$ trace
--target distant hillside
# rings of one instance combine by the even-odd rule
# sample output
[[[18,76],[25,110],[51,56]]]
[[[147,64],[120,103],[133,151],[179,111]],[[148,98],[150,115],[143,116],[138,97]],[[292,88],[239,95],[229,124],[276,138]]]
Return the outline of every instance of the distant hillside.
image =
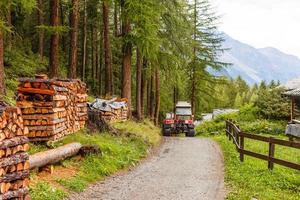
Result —
[[[269,81],[274,80],[278,80],[283,83],[287,82],[287,81],[300,76],[300,59],[295,56],[286,54],[274,48],[269,47],[260,49],[257,49],[251,46],[238,41],[234,39],[227,35],[225,35],[226,40],[224,43],[224,48],[231,48],[222,56],[221,60],[225,62],[232,63],[233,65],[217,73],[222,75],[229,76],[235,78],[239,75],[249,83],[251,84],[259,82],[263,80]]]

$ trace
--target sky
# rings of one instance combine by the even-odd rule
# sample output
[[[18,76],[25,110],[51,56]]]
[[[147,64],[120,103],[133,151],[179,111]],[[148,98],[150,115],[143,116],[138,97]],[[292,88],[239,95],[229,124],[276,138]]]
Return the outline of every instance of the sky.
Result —
[[[295,55],[300,58],[300,0],[212,0],[218,12],[222,17],[221,19],[220,30],[223,31],[233,38],[258,48],[269,47],[274,47],[286,53]]]

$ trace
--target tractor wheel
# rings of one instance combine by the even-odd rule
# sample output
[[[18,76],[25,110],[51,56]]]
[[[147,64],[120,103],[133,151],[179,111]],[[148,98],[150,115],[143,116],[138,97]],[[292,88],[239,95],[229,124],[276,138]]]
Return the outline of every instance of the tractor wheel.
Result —
[[[189,129],[187,133],[186,132],[186,137],[194,137],[195,135],[195,130],[193,129]]]
[[[171,131],[168,129],[164,129],[162,130],[163,136],[171,136]]]

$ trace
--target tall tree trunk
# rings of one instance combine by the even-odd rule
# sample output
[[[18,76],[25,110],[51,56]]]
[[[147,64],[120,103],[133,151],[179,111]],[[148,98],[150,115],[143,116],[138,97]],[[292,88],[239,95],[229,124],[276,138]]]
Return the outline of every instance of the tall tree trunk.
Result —
[[[123,41],[122,53],[123,51],[122,66],[122,73],[123,77],[122,84],[122,97],[127,98],[128,100],[128,115],[130,119],[132,114],[131,111],[131,67],[132,49],[132,45],[131,43],[127,41],[129,35],[131,31],[131,25],[128,16],[125,6],[125,1],[127,0],[121,0],[122,11],[123,17],[123,25],[122,29]]]
[[[136,75],[136,105],[137,119],[140,120],[142,119],[141,114],[142,107],[141,104],[141,100],[142,94],[141,96],[142,88],[142,68],[143,64],[141,52],[140,51],[138,47],[137,50],[137,59],[136,68],[137,66]]]
[[[114,33],[115,37],[118,37],[119,32],[118,27],[118,8],[119,10],[118,6],[117,1],[114,1]]]
[[[151,77],[147,79],[147,110],[146,108],[147,112],[147,117],[151,119],[151,103],[152,105],[151,98]]]
[[[98,76],[99,92],[98,90],[99,95],[102,95],[102,79],[103,63],[103,47],[104,45],[102,41],[103,41],[103,30],[104,29],[100,28],[101,33],[100,40],[101,41],[100,44],[100,48],[99,55],[100,53],[99,60],[99,78]]]
[[[145,114],[145,98],[147,95],[147,81],[145,73],[145,71],[143,68],[142,75],[142,85],[141,89],[142,87],[141,94],[141,118],[143,121]]]
[[[59,65],[59,35],[58,33],[54,33],[51,35],[50,54],[50,62],[49,60],[50,66],[50,76],[51,78],[55,77],[58,77]],[[51,26],[55,27],[54,28],[59,25],[59,0],[50,0],[51,16],[50,18],[51,22]]]
[[[155,125],[158,125],[159,124],[159,120],[160,104],[160,78],[159,69],[156,69],[156,75],[155,73],[156,79],[156,97],[155,112]]]
[[[93,92],[96,96],[96,89],[97,73],[96,75],[97,67],[97,37],[98,25],[96,24],[93,29],[93,44],[92,42],[93,48],[93,72],[92,70],[93,76]]]
[[[13,4],[9,1],[8,0],[7,13],[7,23],[8,27],[10,27],[11,29],[12,25],[12,19],[11,4]],[[12,35],[9,31],[9,33],[7,33],[7,41],[6,39],[7,45],[7,49],[11,50],[12,46]]]
[[[193,49],[193,55],[194,59],[192,68],[191,73],[192,85],[191,98],[191,102],[192,111],[193,115],[195,112],[196,94],[196,67],[195,69],[196,61],[196,46],[194,46]],[[197,35],[197,0],[195,0],[194,3],[194,32],[193,36],[194,42],[196,45]]]
[[[176,94],[178,94],[176,86],[174,86],[173,91],[173,111],[175,115],[176,111],[176,106],[178,99],[178,95]]]
[[[69,26],[66,23],[65,19],[65,15],[66,9],[65,10],[64,5],[62,1],[61,0],[59,4],[60,14],[60,25],[65,26]],[[66,56],[67,55],[69,54],[68,49],[67,51],[68,47],[67,44],[68,38],[64,33],[61,37],[61,48],[63,52],[64,52]]]
[[[95,81],[96,83],[99,79],[99,39],[98,34],[99,32],[98,27],[95,34],[96,39],[95,37],[96,41],[95,42],[95,69],[96,67],[95,72]],[[99,89],[98,91],[99,84],[95,84],[98,85],[95,88],[95,93],[97,96]]]
[[[70,47],[69,66],[69,78],[75,79],[77,76],[77,63],[78,37],[78,32],[79,14],[79,0],[72,0],[72,5],[73,5],[70,18],[71,29],[70,34],[71,41],[70,42]]]
[[[195,111],[196,105],[195,107],[196,101],[196,82],[195,77],[196,79],[195,74],[195,70],[193,66],[192,75],[192,89],[191,94],[192,92],[191,97],[191,102],[192,112],[194,115]]]
[[[3,101],[5,93],[5,80],[4,63],[4,42],[3,33],[1,29],[0,30],[0,101]]]
[[[38,21],[38,25],[40,26],[44,24],[44,19],[43,4],[43,0],[38,0],[37,3],[37,7]],[[42,30],[39,31],[38,42],[38,52],[40,56],[41,59],[43,59],[44,55],[44,31]]]
[[[104,35],[104,49],[105,67],[106,80],[105,83],[105,90],[106,96],[111,96],[112,94],[112,87],[113,83],[112,76],[113,78],[112,67],[112,59],[110,42],[109,29],[109,7],[108,0],[104,0],[103,3],[103,17]]]
[[[150,70],[152,71],[151,74],[151,88],[150,95],[151,93],[150,100],[150,113],[151,119],[154,123],[155,118],[154,120],[155,116],[155,81],[156,83],[155,77],[155,73],[154,69]]]
[[[81,76],[83,77],[81,77],[83,81],[85,81],[86,71],[87,54],[87,11],[86,0],[84,0],[84,11],[83,28],[83,38],[82,55],[82,59]]]
[[[92,79],[92,88],[93,90],[94,89],[95,81],[94,74],[95,76],[94,71],[95,67],[94,56],[95,58],[94,50],[95,46],[94,45],[94,26],[92,23],[90,26],[91,31],[90,29],[90,39],[91,51],[90,55],[91,55],[90,59],[91,65],[91,69],[90,73],[89,73]],[[92,94],[93,93],[95,92],[92,90]]]

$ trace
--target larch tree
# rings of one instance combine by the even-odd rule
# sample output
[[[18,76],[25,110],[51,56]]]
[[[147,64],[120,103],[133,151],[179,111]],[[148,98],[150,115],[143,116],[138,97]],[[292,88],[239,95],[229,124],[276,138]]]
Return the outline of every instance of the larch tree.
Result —
[[[79,15],[79,0],[72,0],[72,8],[70,18],[70,23],[71,27],[70,34],[71,41],[70,42],[70,47],[69,66],[69,78],[75,79],[77,76],[77,64],[78,62],[77,57],[78,45],[78,33]]]
[[[217,16],[213,8],[208,0],[194,0],[190,5],[190,24],[192,24],[193,29],[191,37],[193,40],[192,44],[193,50],[193,54],[189,66],[190,85],[191,89],[190,93],[190,97],[192,108],[193,113],[196,113],[197,107],[196,109],[197,102],[201,101],[201,98],[206,95],[210,96],[210,93],[214,92],[210,84],[214,84],[219,80],[216,80],[214,76],[207,72],[207,68],[211,68],[215,70],[219,70],[228,64],[219,61],[219,57],[224,50],[222,46],[222,42],[224,41],[222,34],[219,33],[217,25],[218,25],[219,16]]]

